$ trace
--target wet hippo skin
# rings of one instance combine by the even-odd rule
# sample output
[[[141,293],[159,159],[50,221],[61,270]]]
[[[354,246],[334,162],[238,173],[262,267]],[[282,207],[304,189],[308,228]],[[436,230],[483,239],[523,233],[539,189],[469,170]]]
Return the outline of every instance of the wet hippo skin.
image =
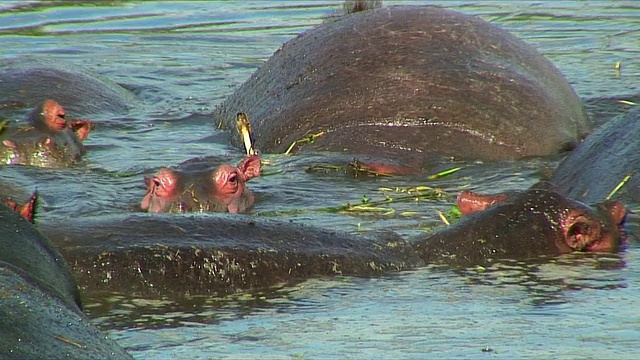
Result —
[[[26,220],[4,204],[0,205],[0,358],[5,359],[132,359],[129,355],[113,341],[108,339],[82,314],[77,286],[69,269],[61,254]]]
[[[475,17],[431,6],[390,6],[378,9],[346,15],[308,31],[286,43],[232,95],[215,110],[214,119],[232,130],[237,111],[244,111],[251,119],[257,148],[264,152],[283,153],[294,141],[325,131],[313,141],[294,146],[293,151],[333,151],[400,159],[408,163],[425,163],[433,155],[467,159],[496,160],[553,154],[572,149],[590,130],[580,100],[557,69],[531,46],[494,25]]]
[[[556,185],[559,191],[569,197],[589,203],[601,201],[628,175],[632,175],[630,179],[613,197],[628,202],[640,203],[640,107],[620,115],[598,128],[574,151],[570,154],[559,164],[550,181]]]
[[[27,59],[5,60],[0,67],[0,107],[16,107],[31,108],[47,99],[51,99],[61,104],[72,114],[83,117],[106,113],[111,114],[124,114],[133,106],[139,105],[138,99],[129,91],[117,84],[87,69],[83,69],[76,64],[68,65],[61,63],[53,64],[49,62],[33,61]]]
[[[124,292],[130,295],[181,297],[188,295],[203,295],[220,296],[231,293],[295,283],[312,277],[338,275],[371,276],[387,272],[413,268],[422,264],[411,247],[399,236],[385,233],[368,236],[354,235],[285,222],[272,221],[236,214],[202,214],[194,215],[143,214],[122,216],[76,219],[71,223],[41,224],[40,228],[61,250],[69,262],[83,292],[90,293],[96,291]]]
[[[82,142],[86,139],[91,129],[91,122],[87,120],[79,120],[66,117],[66,112],[60,104],[52,100],[48,99],[38,105],[28,114],[25,122],[9,126],[0,130],[0,164],[23,165],[60,168],[72,166],[86,153]]]
[[[565,197],[560,194],[548,183],[540,183],[512,198],[508,195],[487,196],[485,199],[489,204],[483,208],[477,207],[456,224],[437,232],[419,237],[412,244],[420,256],[426,263],[445,264],[456,266],[468,266],[485,265],[504,259],[526,260],[559,255],[575,251],[606,252],[617,252],[626,239],[621,228],[626,212],[624,205],[618,201],[610,201],[591,207]],[[461,197],[469,197],[480,203],[480,197],[475,194],[465,194]],[[459,199],[459,203],[466,203],[466,199]]]
[[[254,155],[245,158],[235,167],[228,164],[214,165],[203,159],[192,159],[180,165],[177,170],[162,168],[155,175],[144,178],[147,185],[147,192],[140,205],[141,209],[153,213],[167,212],[172,213],[199,212],[220,212],[243,213],[251,209],[255,200],[253,193],[244,184],[251,179],[260,175],[261,169],[261,161],[259,156]]]

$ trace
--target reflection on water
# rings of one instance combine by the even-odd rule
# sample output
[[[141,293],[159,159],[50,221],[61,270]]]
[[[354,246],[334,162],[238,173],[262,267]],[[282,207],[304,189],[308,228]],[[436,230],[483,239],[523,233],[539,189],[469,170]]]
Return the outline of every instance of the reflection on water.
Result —
[[[539,263],[501,263],[486,269],[453,270],[433,267],[371,279],[349,278],[315,279],[296,286],[223,298],[193,298],[165,300],[134,299],[124,294],[105,294],[99,299],[86,299],[88,313],[138,358],[437,358],[501,356],[505,358],[637,358],[640,253],[634,244],[621,256],[568,256]],[[49,223],[70,217],[131,212],[144,194],[143,176],[163,166],[172,166],[194,157],[216,155],[235,163],[243,154],[228,145],[227,135],[213,130],[212,108],[232,92],[284,42],[337,12],[338,1],[278,1],[140,2],[118,1],[67,2],[5,1],[0,4],[0,63],[24,57],[64,62],[94,70],[125,86],[141,98],[143,104],[125,115],[92,119],[97,126],[88,139],[89,151],[81,167],[63,170],[0,168],[1,181],[23,189],[39,189],[44,207],[38,220]],[[266,175],[249,183],[259,199],[254,214],[356,232],[392,229],[408,236],[443,224],[436,211],[446,212],[461,189],[470,188],[489,192],[527,188],[556,162],[532,161],[495,164],[465,164],[461,172],[435,181],[426,177],[353,179],[341,172],[307,172],[309,165],[328,162],[322,154],[299,159],[267,154]],[[536,46],[559,67],[582,98],[617,97],[640,93],[639,6],[631,1],[549,1],[428,1],[482,17],[500,25]],[[331,213],[327,208],[406,195],[402,192],[418,185],[442,190],[443,198],[397,201],[374,213]],[[601,112],[614,114],[622,105],[613,103]],[[620,72],[613,68],[618,60],[622,64]],[[19,112],[0,116],[20,117]],[[452,162],[443,168],[460,166]]]

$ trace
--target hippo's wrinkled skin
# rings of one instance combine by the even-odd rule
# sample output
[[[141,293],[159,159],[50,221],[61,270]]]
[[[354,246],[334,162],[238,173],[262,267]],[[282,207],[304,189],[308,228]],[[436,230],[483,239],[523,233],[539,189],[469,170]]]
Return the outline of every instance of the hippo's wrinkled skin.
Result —
[[[560,163],[550,181],[555,184],[560,192],[571,198],[590,203],[601,201],[607,197],[626,176],[631,175],[630,180],[612,197],[628,202],[640,203],[640,107],[617,117],[603,125],[585,140],[579,147]]]
[[[104,291],[125,292],[130,295],[177,297],[192,295],[220,296],[231,293],[291,284],[313,277],[337,275],[371,276],[423,265],[407,242],[397,235],[386,233],[369,236],[354,235],[320,228],[251,217],[240,214],[217,214],[174,216],[162,214],[152,216],[148,214],[76,219],[68,223],[41,224],[40,228],[61,250],[69,262],[84,293]]]
[[[20,125],[14,128],[10,127],[3,129],[0,133],[0,159],[2,164],[15,165],[25,165],[45,167],[69,167],[79,160],[85,151],[82,141],[85,140],[91,130],[91,122],[87,120],[79,120],[66,118],[66,112],[60,104],[48,98],[32,110],[27,117],[27,125]]]
[[[4,204],[0,205],[0,359],[132,359],[129,355],[113,341],[109,339],[89,322],[88,318],[82,314],[78,289],[67,264],[60,253],[27,221]]]
[[[575,251],[616,252],[625,238],[621,226],[626,213],[624,205],[618,201],[610,201],[599,204],[592,208],[576,201],[568,199],[558,193],[547,183],[541,183],[518,195],[514,199],[504,195],[483,197],[473,193],[464,193],[459,200],[459,204],[486,203],[482,206],[464,207],[469,215],[463,217],[458,224],[438,232],[421,237],[413,244],[420,257],[427,263],[442,263],[457,266],[485,265],[501,259],[525,260],[545,256],[552,256]]]
[[[260,175],[261,167],[260,156],[254,155],[245,158],[235,167],[227,164],[223,164],[212,169],[210,164],[206,163],[204,170],[198,163],[190,162],[183,164],[182,171],[172,170],[168,168],[162,168],[155,175],[145,178],[147,186],[147,192],[140,205],[141,209],[152,213],[167,212],[223,212],[240,213],[248,211],[255,201],[253,193],[244,184],[249,180]]]
[[[83,69],[76,64],[70,65],[39,62],[26,59],[16,59],[14,60],[5,60],[0,66],[0,107],[22,107],[31,108],[47,99],[51,99],[63,104],[69,112],[81,117],[92,116],[99,114],[124,114],[132,107],[139,103],[138,99],[129,91],[119,85],[88,70]]]
[[[257,148],[264,152],[283,152],[295,141],[325,131],[313,141],[294,145],[293,151],[334,151],[404,160],[407,164],[418,163],[422,166],[434,155],[466,159],[496,160],[553,154],[572,149],[590,130],[579,98],[556,68],[532,47],[496,26],[472,16],[429,6],[392,6],[350,14],[306,32],[285,44],[245,83],[216,109],[213,118],[232,130],[237,111],[244,111],[251,119]]]

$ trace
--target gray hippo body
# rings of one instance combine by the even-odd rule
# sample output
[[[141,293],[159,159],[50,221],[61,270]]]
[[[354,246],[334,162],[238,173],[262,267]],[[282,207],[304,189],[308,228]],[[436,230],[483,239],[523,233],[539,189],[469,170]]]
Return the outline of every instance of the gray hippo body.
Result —
[[[579,147],[560,163],[551,180],[557,187],[559,191],[569,197],[589,203],[601,201],[607,197],[626,176],[631,175],[630,180],[612,197],[628,202],[640,203],[640,109],[632,109],[626,113],[618,116],[600,127],[582,143]]]
[[[375,236],[354,235],[286,222],[271,221],[242,215],[213,214],[190,216],[178,216],[155,214],[74,219],[72,223],[41,224],[40,228],[59,248],[69,262],[84,294],[100,291],[125,292],[130,295],[181,297],[193,295],[221,296],[239,291],[262,290],[270,287],[296,283],[312,277],[340,275],[367,276],[379,275],[387,272],[413,268],[423,264],[405,240],[394,234],[379,234]]]
[[[489,160],[511,159],[552,154],[571,149],[590,131],[581,102],[559,71],[532,47],[496,26],[472,16],[429,6],[393,6],[347,15],[308,31],[285,44],[231,96],[216,109],[213,119],[232,129],[236,113],[242,110],[251,118],[257,148],[264,152],[284,152],[294,141],[325,131],[315,141],[295,146],[293,151],[335,151],[397,159],[424,164],[434,154],[455,158]]]
[[[5,62],[0,68],[0,107],[9,107],[32,108],[47,99],[53,100],[61,104],[68,112],[80,117],[93,116],[99,114],[124,114],[133,106],[138,103],[138,99],[128,90],[113,82],[95,73],[75,65],[55,64],[19,59]]]
[[[129,355],[113,341],[106,339],[104,334],[92,325],[81,310],[78,289],[67,264],[60,253],[26,220],[4,204],[0,204],[0,287],[2,294],[0,304],[0,359],[32,359],[36,358],[51,359],[71,358],[78,359],[132,359]]]

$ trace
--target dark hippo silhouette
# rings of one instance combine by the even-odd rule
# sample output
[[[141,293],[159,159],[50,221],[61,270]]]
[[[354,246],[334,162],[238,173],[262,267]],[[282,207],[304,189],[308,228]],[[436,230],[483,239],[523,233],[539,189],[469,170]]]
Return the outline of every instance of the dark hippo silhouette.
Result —
[[[66,112],[60,104],[52,100],[47,99],[37,106],[28,114],[25,125],[10,126],[6,128],[0,129],[0,158],[2,164],[13,165],[25,165],[47,167],[67,167],[73,165],[86,153],[82,143],[86,138],[91,130],[91,122],[87,120],[78,120],[66,118]]]
[[[629,181],[612,197],[629,202],[640,203],[640,107],[615,118],[599,128],[591,135],[573,152],[561,162],[551,178],[551,182],[555,184],[560,192],[571,198],[590,203],[604,200],[626,176],[630,176]]]
[[[553,154],[574,148],[590,129],[580,100],[558,70],[532,47],[496,26],[475,17],[431,6],[393,6],[346,15],[308,31],[286,43],[232,95],[216,108],[214,119],[232,130],[237,111],[243,111],[251,118],[257,148],[265,152],[284,152],[297,140],[312,137],[313,141],[296,144],[292,151],[333,151],[400,159],[408,163],[424,164],[433,154],[462,159],[498,160]]]
[[[229,212],[233,213],[246,212],[252,207],[255,200],[253,193],[244,185],[247,181],[260,175],[261,167],[261,161],[259,156],[254,155],[245,158],[235,167],[228,164],[222,164],[213,168],[210,162],[197,159],[188,161],[180,165],[178,170],[172,170],[168,168],[162,168],[155,175],[145,178],[147,186],[147,192],[140,205],[141,209],[152,213],[167,212],[173,213],[196,212]]]
[[[216,214],[177,215],[160,214],[151,216],[146,214],[75,219],[70,223],[40,224],[41,231],[57,244],[69,262],[84,294],[99,291],[124,292],[130,295],[181,297],[189,295],[220,296],[231,293],[291,284],[313,277],[340,275],[369,276],[421,266],[422,262],[405,240],[389,232],[367,236],[355,235],[314,227],[250,217],[243,214]]]
[[[540,183],[514,197],[509,194],[499,194],[491,196],[482,196],[468,192],[461,194],[459,201],[460,208],[469,215],[465,216],[455,225],[438,232],[421,237],[412,244],[420,257],[427,263],[442,263],[457,266],[465,266],[486,265],[502,259],[526,260],[578,251],[603,252],[616,252],[625,239],[621,226],[626,214],[625,206],[619,201],[608,201],[597,205],[593,208],[576,201],[566,198],[553,189],[549,183]]]
[[[0,68],[0,107],[13,107],[31,108],[47,99],[51,99],[61,104],[70,112],[77,116],[91,116],[104,113],[115,114],[122,114],[128,112],[130,108],[138,103],[137,98],[129,91],[117,84],[95,73],[74,64],[67,65],[60,63],[42,62],[25,59],[15,59],[13,60],[5,60]]]
[[[126,352],[92,325],[82,312],[78,289],[67,264],[60,253],[26,220],[4,204],[0,204],[0,288],[2,293],[0,304],[0,358],[5,359],[132,359]]]

